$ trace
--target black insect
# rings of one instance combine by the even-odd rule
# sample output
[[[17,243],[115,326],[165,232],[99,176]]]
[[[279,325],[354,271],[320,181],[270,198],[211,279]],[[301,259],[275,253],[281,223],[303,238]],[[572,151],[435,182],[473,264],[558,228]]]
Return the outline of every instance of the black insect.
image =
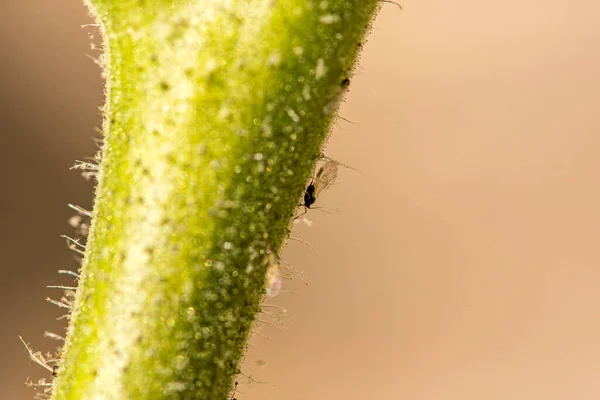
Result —
[[[305,190],[303,202],[300,206],[304,206],[307,210],[314,204],[319,194],[331,186],[336,181],[338,170],[338,163],[331,160],[326,160],[323,165],[319,168],[311,181]]]
[[[239,382],[235,381],[232,395],[231,396],[230,400],[237,400],[235,396],[235,394],[237,390],[238,383]]]
[[[300,205],[306,206],[304,207],[309,208],[316,200],[315,189],[315,185],[312,181],[308,186],[305,191],[304,198],[304,203]]]

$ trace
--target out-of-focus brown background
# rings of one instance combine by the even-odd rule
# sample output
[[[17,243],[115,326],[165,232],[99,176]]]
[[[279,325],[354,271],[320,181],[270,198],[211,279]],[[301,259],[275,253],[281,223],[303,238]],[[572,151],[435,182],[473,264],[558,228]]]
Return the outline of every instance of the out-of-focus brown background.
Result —
[[[372,33],[341,115],[359,124],[340,121],[329,145],[329,155],[365,172],[340,171],[340,182],[319,199],[320,205],[340,211],[331,215],[311,210],[312,227],[298,226],[296,232],[318,249],[318,256],[296,242],[285,252],[285,259],[307,274],[309,286],[293,281],[275,303],[288,309],[284,330],[264,325],[262,332],[272,340],[257,338],[243,370],[260,384],[241,379],[239,400],[362,399],[597,399],[600,395],[600,187],[600,102],[599,3],[595,1],[511,0],[500,2],[428,0],[401,0],[404,10],[385,3]],[[92,186],[69,169],[75,160],[94,154],[94,126],[99,126],[103,87],[99,68],[85,55],[98,56],[89,46],[94,28],[79,27],[91,22],[79,1],[3,0],[0,16],[0,186],[0,250],[2,254],[0,288],[0,399],[28,399],[34,395],[23,383],[27,377],[49,377],[48,372],[30,362],[16,335],[22,334],[36,349],[51,350],[57,343],[42,337],[45,330],[61,332],[60,311],[43,300],[47,295],[60,296],[44,285],[70,282],[56,270],[76,267],[59,234],[69,233],[67,203],[91,205]]]

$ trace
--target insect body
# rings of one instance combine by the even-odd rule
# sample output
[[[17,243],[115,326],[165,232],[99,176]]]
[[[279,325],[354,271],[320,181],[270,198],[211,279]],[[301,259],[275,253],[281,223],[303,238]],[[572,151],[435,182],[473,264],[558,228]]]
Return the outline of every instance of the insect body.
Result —
[[[235,381],[232,395],[231,396],[230,400],[236,400],[235,395],[235,394],[237,390],[238,383],[239,382]]]
[[[308,209],[314,204],[319,194],[331,186],[336,181],[338,170],[338,163],[331,160],[326,160],[324,164],[318,169],[316,174],[307,187],[304,194],[302,206]]]
[[[311,208],[310,207],[316,200],[315,189],[315,185],[312,181],[308,186],[305,191],[304,197],[304,201],[303,205],[307,208]]]

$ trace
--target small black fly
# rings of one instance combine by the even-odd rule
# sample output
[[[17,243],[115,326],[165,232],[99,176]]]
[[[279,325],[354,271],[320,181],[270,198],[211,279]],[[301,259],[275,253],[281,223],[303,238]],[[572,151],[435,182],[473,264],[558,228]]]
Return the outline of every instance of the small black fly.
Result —
[[[235,396],[235,394],[237,390],[238,383],[239,382],[235,381],[232,395],[231,396],[230,400],[237,400]]]
[[[303,202],[300,206],[304,206],[307,211],[315,202],[320,193],[321,193],[332,185],[336,181],[338,170],[338,163],[332,160],[326,160],[319,168],[311,181],[305,190]]]

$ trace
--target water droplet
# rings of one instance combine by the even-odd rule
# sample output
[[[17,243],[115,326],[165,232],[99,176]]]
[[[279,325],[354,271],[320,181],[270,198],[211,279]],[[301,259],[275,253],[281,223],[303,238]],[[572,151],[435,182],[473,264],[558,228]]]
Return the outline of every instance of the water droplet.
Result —
[[[223,271],[225,268],[225,264],[223,262],[217,261],[214,265],[216,270]]]
[[[175,368],[178,370],[182,370],[186,367],[187,363],[187,358],[182,355],[177,355],[175,358]]]
[[[325,15],[324,15],[319,18],[319,22],[325,24],[331,24],[339,21],[340,19],[340,17],[338,15],[334,14],[327,14]]]
[[[281,56],[279,52],[273,52],[269,57],[267,62],[269,66],[278,66],[281,62]]]
[[[226,119],[230,116],[231,112],[230,112],[229,108],[225,107],[221,107],[221,108],[217,114],[217,118],[221,120],[225,120]]]
[[[321,57],[319,60],[318,58],[317,65],[315,71],[315,77],[317,80],[320,79],[325,76],[325,75],[327,71],[327,67],[326,67],[323,59]]]
[[[311,99],[311,90],[309,86],[307,85],[305,85],[302,90],[302,95],[305,101],[307,101]]]
[[[205,72],[208,74],[212,73],[217,67],[217,62],[216,60],[211,58],[206,61],[205,68]]]
[[[287,112],[288,116],[295,122],[299,122],[300,118],[296,112],[293,109],[289,108],[288,107]]]

